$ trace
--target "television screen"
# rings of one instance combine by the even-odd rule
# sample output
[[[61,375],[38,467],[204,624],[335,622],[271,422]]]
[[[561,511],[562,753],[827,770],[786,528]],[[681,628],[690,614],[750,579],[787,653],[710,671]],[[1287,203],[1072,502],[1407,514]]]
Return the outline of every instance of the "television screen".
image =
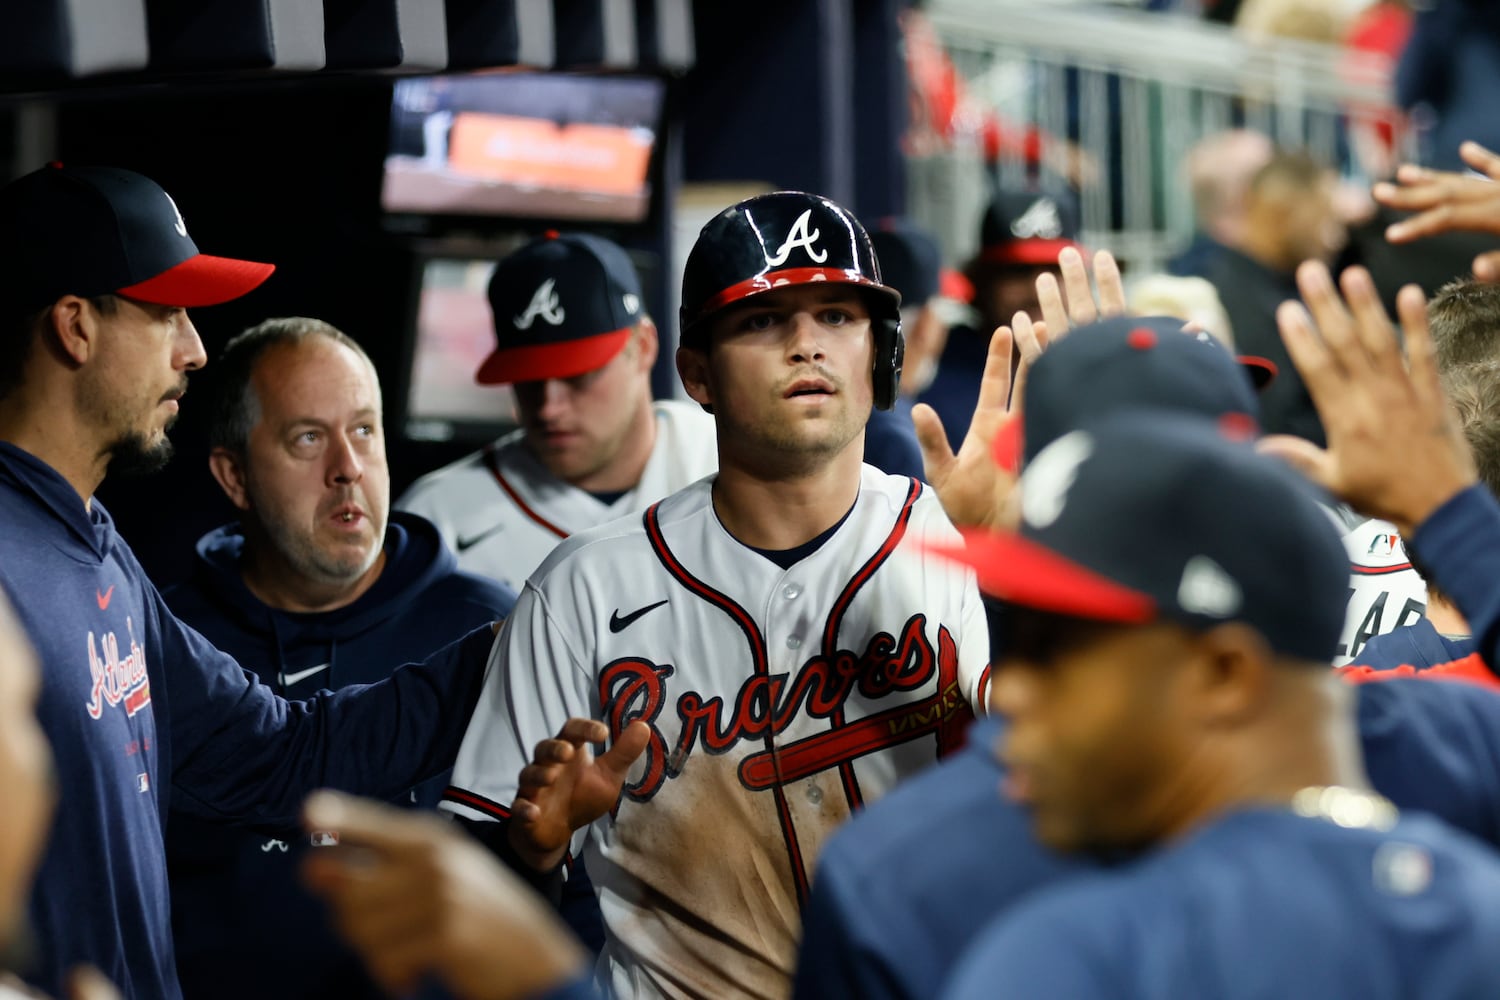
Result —
[[[660,121],[665,85],[655,78],[512,72],[402,79],[394,85],[391,138],[385,165],[382,202],[387,212],[435,215],[498,216],[632,223],[643,221],[650,207],[650,169]]]
[[[496,344],[486,289],[496,259],[431,256],[421,261],[420,288],[406,397],[405,424],[406,437],[442,441],[459,435],[466,427],[485,437],[495,426],[513,422],[513,398],[509,386],[486,386],[475,383],[475,373]]]

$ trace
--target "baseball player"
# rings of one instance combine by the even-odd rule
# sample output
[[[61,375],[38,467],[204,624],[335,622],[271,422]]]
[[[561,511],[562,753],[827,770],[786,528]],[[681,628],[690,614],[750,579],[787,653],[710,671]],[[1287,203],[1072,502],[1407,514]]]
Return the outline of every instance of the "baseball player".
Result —
[[[1006,601],[1004,650],[993,677],[992,707],[1008,721],[998,748],[1007,771],[1002,793],[1028,810],[1038,839],[1067,854],[1158,848],[1136,864],[1062,885],[1014,907],[980,938],[945,989],[944,996],[1189,997],[1473,998],[1500,995],[1491,943],[1500,929],[1500,861],[1483,845],[1429,817],[1404,814],[1369,786],[1360,764],[1354,708],[1327,667],[1342,619],[1346,564],[1338,535],[1300,478],[1243,442],[1227,442],[1215,424],[1154,414],[1120,416],[1067,433],[1041,451],[1023,474],[1019,532],[971,540],[963,558],[980,571],[981,587]],[[1465,486],[1459,476],[1423,486],[1438,504]],[[1328,935],[1331,926],[1360,928],[1359,934]]]
[[[844,993],[869,998],[913,998],[930,994],[987,921],[1039,888],[1096,868],[1097,859],[1057,856],[1035,841],[1021,805],[994,794],[1006,774],[992,753],[1002,730],[988,720],[970,731],[967,750],[912,780],[840,829],[823,855],[805,917],[795,994],[810,998]],[[1373,786],[1402,808],[1422,809],[1492,844],[1500,843],[1500,788],[1490,777],[1500,757],[1500,696],[1471,684],[1437,684],[1405,679],[1358,686],[1358,724],[1365,766]],[[1160,327],[1160,320],[1110,320],[1075,330],[1039,358],[1030,372],[1024,438],[1040,447],[1077,426],[1068,419],[1091,420],[1140,406],[1212,418],[1255,413],[1243,379],[1222,351]],[[1456,581],[1470,607],[1492,589],[1496,564],[1471,564],[1471,540],[1500,536],[1500,516],[1487,524],[1462,520],[1463,541],[1422,549],[1439,579]],[[1394,479],[1403,475],[1407,459],[1393,452],[1379,464]],[[1389,411],[1389,419],[1422,425],[1420,415]],[[1091,387],[1086,397],[1072,390],[1080,383]]]
[[[475,374],[481,384],[513,384],[521,428],[477,452],[417,480],[396,506],[431,520],[457,555],[461,569],[492,578],[517,590],[557,543],[577,531],[632,513],[715,470],[713,422],[694,405],[678,401],[651,401],[650,374],[659,352],[656,326],[644,310],[638,277],[623,249],[592,235],[550,233],[499,262],[488,288],[498,346]]]
[[[872,406],[890,407],[897,391],[901,354],[897,296],[883,284],[863,226],[840,206],[814,195],[784,191],[735,204],[704,226],[685,267],[678,367],[689,396],[715,414],[721,471],[624,520],[570,538],[532,575],[495,646],[482,698],[465,737],[446,806],[471,821],[503,820],[503,845],[535,872],[548,872],[586,845],[607,928],[606,977],[617,995],[782,997],[788,989],[802,905],[821,844],[850,813],[955,745],[989,654],[983,610],[972,577],[920,554],[928,540],[956,538],[935,497],[915,480],[888,476],[862,464],[863,428]],[[612,746],[595,760],[586,748],[607,738]]]

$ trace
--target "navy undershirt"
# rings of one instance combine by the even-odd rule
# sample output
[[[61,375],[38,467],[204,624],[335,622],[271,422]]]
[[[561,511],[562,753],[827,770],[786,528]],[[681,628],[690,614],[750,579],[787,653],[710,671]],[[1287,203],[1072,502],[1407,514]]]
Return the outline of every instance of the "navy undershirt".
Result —
[[[852,507],[831,527],[807,542],[792,548],[783,550],[765,549],[752,546],[746,546],[786,570],[816,551],[841,527],[853,510]]]
[[[606,506],[612,506],[629,491],[627,490],[619,491],[607,491],[601,492],[589,491],[591,496]]]

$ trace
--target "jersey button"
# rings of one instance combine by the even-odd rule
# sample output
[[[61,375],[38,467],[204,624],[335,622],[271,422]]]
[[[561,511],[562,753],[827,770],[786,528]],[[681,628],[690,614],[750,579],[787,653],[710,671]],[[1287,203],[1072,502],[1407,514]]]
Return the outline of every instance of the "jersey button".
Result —
[[[823,796],[821,789],[815,784],[811,784],[807,787],[806,796],[811,804],[816,805],[820,803]]]
[[[789,585],[784,588],[783,593],[784,598],[788,600],[796,599],[803,591],[802,586],[794,583]]]
[[[789,636],[786,640],[786,647],[793,650],[799,649],[802,644],[802,639],[798,636]]]

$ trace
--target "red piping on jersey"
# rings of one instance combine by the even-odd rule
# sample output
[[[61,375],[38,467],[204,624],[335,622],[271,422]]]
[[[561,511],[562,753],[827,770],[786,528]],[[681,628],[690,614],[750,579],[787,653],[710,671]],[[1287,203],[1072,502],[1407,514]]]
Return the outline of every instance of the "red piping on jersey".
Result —
[[[920,483],[913,477],[909,483],[908,494],[893,527],[881,547],[851,578],[835,602],[825,627],[823,642],[823,655],[832,658],[837,651],[837,638],[843,618],[858,592],[888,558],[904,537],[915,501],[920,493]],[[852,812],[862,807],[862,798],[852,760],[844,760],[838,768],[849,807]],[[831,727],[836,730],[845,726],[844,709],[841,705],[830,717]]]
[[[1402,665],[1392,669],[1377,670],[1369,666],[1354,664],[1339,668],[1338,672],[1343,680],[1356,684],[1414,678],[1423,680],[1471,683],[1495,690],[1500,690],[1500,680],[1484,661],[1477,651],[1461,659],[1438,664],[1425,668],[1419,668],[1412,665]]]
[[[678,562],[667,546],[660,528],[658,516],[659,500],[644,512],[643,521],[650,545],[667,572],[693,594],[725,612],[744,633],[750,646],[754,672],[761,676],[769,676],[768,657],[765,640],[752,616],[730,598],[693,576]],[[791,816],[782,781],[778,781],[772,789],[798,898],[799,909],[806,904],[809,892],[809,883],[794,822]],[[776,751],[772,729],[768,725],[765,739],[766,751],[774,757]]]
[[[458,803],[501,820],[510,820],[511,812],[509,808],[483,796],[454,787],[450,786],[441,795],[442,800]]]
[[[1413,568],[1410,562],[1382,567],[1371,567],[1354,564],[1350,567],[1351,573],[1361,576],[1372,576],[1392,574],[1407,571]]]
[[[486,464],[500,487],[520,510],[524,514],[539,525],[563,539],[569,538],[569,533],[546,519],[530,507],[507,481],[500,471],[495,451],[491,448],[486,450],[485,457]]]
[[[441,799],[469,807],[503,821],[508,821],[512,818],[510,809],[486,797],[450,785],[442,794]],[[570,872],[574,863],[574,858],[570,849],[565,852],[561,865]]]

